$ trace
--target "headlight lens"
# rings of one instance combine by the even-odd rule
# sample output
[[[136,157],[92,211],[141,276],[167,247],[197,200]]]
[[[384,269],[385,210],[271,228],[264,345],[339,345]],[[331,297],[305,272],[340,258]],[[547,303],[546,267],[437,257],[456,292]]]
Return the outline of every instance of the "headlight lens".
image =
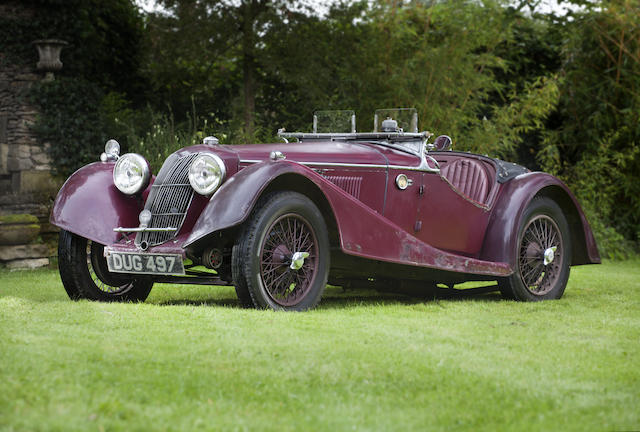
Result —
[[[197,156],[189,168],[189,180],[191,185],[196,192],[202,195],[210,195],[220,186],[224,179],[226,174],[225,166],[222,160],[215,154],[204,153]]]
[[[105,147],[105,153],[109,156],[115,156],[115,157],[119,156],[120,152],[120,147],[119,143],[115,140],[111,139],[106,142]]]
[[[146,160],[140,155],[132,153],[128,153],[119,158],[114,168],[113,175],[114,184],[122,192],[129,195],[135,194],[143,190],[148,186],[150,178],[150,169]]]

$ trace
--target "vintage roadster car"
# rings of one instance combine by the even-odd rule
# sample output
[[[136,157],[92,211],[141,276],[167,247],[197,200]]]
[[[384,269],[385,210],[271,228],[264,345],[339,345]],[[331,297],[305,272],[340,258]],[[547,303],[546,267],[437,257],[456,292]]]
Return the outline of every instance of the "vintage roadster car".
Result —
[[[154,177],[144,156],[132,153],[121,155],[118,142],[109,140],[100,160],[76,171],[61,188],[52,210],[51,223],[59,227],[59,272],[69,298],[105,301],[145,301],[154,282],[233,285],[243,306],[281,310],[305,310],[317,306],[327,283],[347,287],[371,287],[428,292],[439,284],[449,287],[468,281],[490,281],[507,298],[530,301],[561,298],[565,289],[571,266],[601,262],[594,237],[576,198],[560,180],[543,172],[531,172],[522,166],[481,155],[450,151],[451,139],[442,135],[430,143],[430,133],[418,131],[415,109],[377,110],[373,132],[356,133],[353,112],[318,112],[311,133],[278,133],[283,142],[251,145],[219,145],[216,138],[207,136],[202,144],[184,148],[170,155]]]

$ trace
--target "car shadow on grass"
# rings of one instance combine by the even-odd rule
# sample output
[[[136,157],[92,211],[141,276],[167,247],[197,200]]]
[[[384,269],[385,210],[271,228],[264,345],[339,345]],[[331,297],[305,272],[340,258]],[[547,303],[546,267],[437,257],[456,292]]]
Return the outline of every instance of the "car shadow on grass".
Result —
[[[461,289],[452,289],[440,288],[436,290],[430,290],[423,293],[412,293],[410,294],[370,291],[363,293],[356,291],[347,291],[340,293],[325,295],[320,303],[320,307],[325,308],[336,308],[357,306],[402,304],[411,305],[443,301],[498,301],[502,299],[496,287],[488,287]]]
[[[215,298],[202,298],[198,299],[182,298],[177,298],[168,300],[164,300],[156,302],[147,302],[160,306],[212,306],[242,309],[242,306],[237,298]]]
[[[461,289],[453,289],[441,288],[422,293],[409,295],[401,293],[380,292],[373,290],[344,290],[339,287],[329,287],[321,301],[319,307],[325,309],[345,308],[378,305],[404,304],[409,305],[434,302],[443,300],[450,301],[498,301],[502,299],[495,285],[491,287],[484,287]],[[242,309],[242,306],[237,298],[216,298],[212,297],[199,299],[177,298],[152,303],[162,306],[212,306]]]

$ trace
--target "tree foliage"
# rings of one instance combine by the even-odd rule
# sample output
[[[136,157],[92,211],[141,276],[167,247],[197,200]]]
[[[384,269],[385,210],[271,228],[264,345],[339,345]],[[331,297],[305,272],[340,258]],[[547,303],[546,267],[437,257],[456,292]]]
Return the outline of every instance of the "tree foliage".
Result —
[[[267,64],[265,54],[266,48],[273,43],[272,35],[280,26],[288,25],[289,18],[307,7],[301,2],[292,0],[248,0],[240,1],[200,0],[160,0],[160,4],[166,8],[166,12],[149,15],[148,20],[153,57],[149,65],[157,89],[177,101],[177,105],[183,109],[188,105],[189,95],[203,96],[210,100],[212,95],[216,96],[216,109],[220,112],[221,108],[233,119],[239,119],[245,137],[249,139],[255,138],[256,117],[262,94],[262,86],[268,82],[263,71]]]
[[[66,52],[64,73],[97,83],[101,96],[97,130],[113,133],[131,149],[153,155],[154,164],[159,164],[168,151],[214,133],[224,142],[272,141],[276,129],[309,130],[312,112],[319,109],[354,109],[358,115],[358,130],[370,130],[373,111],[378,108],[417,107],[423,129],[452,136],[456,148],[513,160],[533,169],[544,169],[561,177],[576,192],[594,227],[604,255],[625,255],[640,238],[640,158],[638,149],[640,133],[640,9],[634,0],[564,0],[578,9],[568,14],[536,12],[537,0],[464,0],[452,1],[424,0],[339,1],[319,11],[319,3],[302,0],[159,0],[165,10],[144,15],[144,28],[131,2],[28,0],[46,9],[58,5],[69,15],[54,19],[67,30],[54,36],[82,42]],[[138,91],[149,81],[151,92]],[[50,121],[43,130],[56,131]]]
[[[593,8],[574,15],[571,21],[562,22],[567,41],[562,47],[563,64],[559,71],[563,76],[560,101],[553,124],[548,125],[540,154],[541,164],[547,169],[560,175],[573,187],[588,213],[591,221],[602,229],[596,230],[600,243],[610,242],[609,250],[627,251],[625,238],[637,243],[640,236],[640,185],[638,181],[640,169],[640,58],[640,7],[632,0],[614,0],[598,3],[599,8]]]
[[[259,0],[233,3],[191,0],[165,0],[173,15],[154,15],[147,21],[154,41],[154,60],[148,65],[156,87],[168,86],[159,93],[165,102],[186,112],[192,95],[205,112],[211,112],[233,130],[246,125],[246,64],[244,53],[251,47],[253,66],[254,116],[256,131],[252,139],[268,139],[277,128],[309,129],[311,113],[317,109],[355,109],[359,116],[358,129],[370,129],[371,113],[379,107],[416,106],[424,128],[453,136],[455,147],[517,161],[533,169],[545,169],[560,176],[576,191],[596,229],[599,242],[606,245],[605,254],[627,254],[629,241],[637,243],[640,229],[638,192],[639,76],[639,9],[632,0],[573,0],[564,2],[580,8],[566,15],[536,13],[537,1],[527,0],[517,3],[496,0],[443,2],[390,0],[335,3],[323,16],[295,6],[301,2],[275,2],[265,6]],[[246,39],[243,14],[250,7],[264,8],[252,28],[254,39]]]

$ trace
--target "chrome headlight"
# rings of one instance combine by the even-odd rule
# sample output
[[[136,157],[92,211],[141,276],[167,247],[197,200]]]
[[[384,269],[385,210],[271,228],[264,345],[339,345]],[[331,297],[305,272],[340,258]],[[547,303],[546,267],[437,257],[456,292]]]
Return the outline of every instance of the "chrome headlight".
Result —
[[[118,157],[120,153],[120,146],[118,142],[114,139],[111,139],[106,142],[105,147],[105,153],[108,155]]]
[[[113,170],[113,177],[114,183],[119,190],[124,193],[130,195],[135,194],[143,190],[148,186],[150,178],[150,169],[148,163],[140,154],[128,153],[119,158]]]
[[[202,153],[197,156],[192,163],[189,169],[189,180],[191,185],[196,192],[202,195],[210,195],[220,186],[224,179],[226,174],[225,166],[222,160],[217,155],[208,153]]]
[[[120,150],[120,145],[115,139],[111,139],[106,142],[105,147],[105,151],[100,155],[100,159],[102,162],[115,161],[119,158]]]

